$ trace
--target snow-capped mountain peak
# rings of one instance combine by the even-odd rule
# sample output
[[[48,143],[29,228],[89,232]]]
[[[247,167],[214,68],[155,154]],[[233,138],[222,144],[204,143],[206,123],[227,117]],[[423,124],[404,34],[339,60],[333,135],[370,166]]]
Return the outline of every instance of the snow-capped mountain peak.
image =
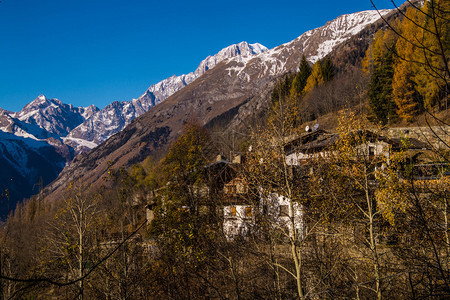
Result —
[[[36,110],[41,109],[46,107],[51,104],[50,103],[47,98],[43,95],[39,95],[39,96],[25,106],[20,112],[16,113],[16,116],[19,117],[19,115],[23,115],[26,113],[24,112],[29,112],[33,110]]]
[[[174,75],[156,84],[150,86],[146,92],[139,99],[146,97],[151,93],[155,96],[154,102],[157,104],[176,92],[183,87],[189,84],[209,70],[215,67],[219,63],[227,59],[235,57],[247,57],[257,55],[268,50],[269,49],[259,43],[251,44],[244,41],[237,44],[231,45],[222,49],[216,54],[205,58],[199,65],[195,71],[188,74],[184,74],[179,76]]]
[[[134,119],[146,112],[151,108],[191,83],[207,71],[213,68],[219,63],[227,59],[239,56],[248,57],[256,55],[268,50],[266,47],[258,43],[252,44],[246,42],[242,42],[222,49],[218,53],[203,60],[195,71],[190,73],[178,76],[174,75],[168,78],[150,86],[145,93],[138,98],[130,101],[116,102],[107,106],[102,110],[96,112],[84,122],[70,132],[64,141],[80,151],[81,151],[98,144],[102,142],[112,135],[120,131]]]
[[[40,102],[46,102],[47,100],[46,96],[44,95],[40,95],[33,101]]]
[[[99,108],[94,105],[91,105],[87,107],[79,107],[78,110],[85,120],[89,118],[98,111],[99,111]]]
[[[35,125],[47,131],[50,135],[65,136],[74,128],[83,122],[88,117],[97,111],[99,109],[92,105],[87,108],[79,107],[74,107],[70,104],[65,104],[57,99],[50,99],[43,95],[39,95],[38,97],[26,105],[21,111],[9,114],[10,116],[19,120],[26,124]]]
[[[198,67],[194,73],[197,77],[202,75],[208,70],[212,68],[223,60],[238,56],[245,57],[259,54],[264,52],[268,50],[266,47],[258,43],[253,44],[249,44],[245,41],[240,43],[231,45],[221,50],[213,56],[209,56],[204,60],[200,63]]]

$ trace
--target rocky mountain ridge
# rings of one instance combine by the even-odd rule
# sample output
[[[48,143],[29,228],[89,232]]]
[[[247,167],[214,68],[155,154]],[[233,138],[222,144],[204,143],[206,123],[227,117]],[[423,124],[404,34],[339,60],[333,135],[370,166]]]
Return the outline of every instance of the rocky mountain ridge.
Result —
[[[287,72],[297,69],[299,60],[304,54],[309,62],[313,63],[329,54],[335,47],[343,43],[360,32],[367,26],[374,23],[380,19],[380,15],[385,16],[393,10],[381,10],[379,11],[364,11],[351,14],[342,15],[334,20],[327,22],[324,26],[306,32],[294,40],[271,49],[253,57],[236,57],[229,60],[228,76],[236,76],[241,80],[249,81],[256,78],[260,78],[270,76],[278,76]]]
[[[35,184],[40,181],[45,185],[54,180],[59,173],[77,154],[86,152],[94,148],[112,135],[118,133],[133,120],[190,83],[223,60],[238,55],[254,55],[267,50],[263,45],[242,42],[222,49],[218,54],[208,57],[202,61],[196,71],[185,75],[173,76],[153,85],[139,98],[122,102],[116,101],[108,105],[104,109],[100,109],[93,105],[86,107],[75,107],[70,104],[65,104],[57,99],[49,99],[41,95],[27,105],[19,112],[10,112],[0,109],[0,169],[0,202],[8,197],[14,203],[37,192]]]
[[[20,136],[41,140],[51,137],[58,139],[62,139],[65,143],[74,148],[76,153],[86,152],[98,145],[112,135],[120,131],[134,119],[147,111],[193,81],[222,60],[237,56],[245,57],[258,54],[269,49],[259,44],[250,44],[243,42],[226,47],[213,56],[209,56],[200,63],[198,68],[193,72],[179,76],[175,75],[150,86],[145,93],[138,98],[130,101],[114,101],[101,110],[94,105],[87,107],[75,107],[71,104],[66,104],[57,99],[48,99],[42,94],[28,104],[20,112],[8,112],[1,109],[0,124],[0,130]]]
[[[61,192],[65,182],[76,179],[92,185],[101,184],[103,175],[110,167],[115,168],[126,167],[162,150],[179,134],[184,124],[191,119],[197,119],[204,125],[211,128],[220,123],[223,131],[232,130],[247,123],[250,118],[258,114],[265,106],[270,96],[274,82],[282,74],[297,70],[303,54],[310,62],[320,59],[354,38],[368,44],[370,37],[381,25],[374,26],[376,22],[382,24],[377,11],[368,11],[342,16],[320,28],[309,31],[290,42],[256,55],[246,56],[238,56],[222,60],[200,77],[133,121],[118,134],[114,135],[89,153],[79,157],[61,173],[57,180],[47,188],[52,197]],[[390,11],[382,11],[386,16]],[[359,36],[364,30],[364,37]]]
[[[44,95],[40,95],[34,100],[28,104],[20,111],[15,113],[11,113],[12,117],[29,124],[37,125],[49,133],[59,137],[66,136],[69,132],[80,124],[86,119],[96,113],[99,109],[93,105],[85,108],[83,107],[75,107],[70,104],[65,104],[57,99],[47,99]]]
[[[145,93],[138,98],[130,101],[114,102],[97,112],[91,117],[70,132],[67,137],[66,141],[71,142],[73,147],[78,148],[77,142],[85,146],[87,145],[86,141],[95,146],[99,144],[114,134],[120,131],[133,120],[178,91],[191,83],[206,72],[222,61],[234,57],[248,58],[269,50],[260,44],[250,44],[246,42],[242,42],[226,47],[213,56],[209,56],[201,62],[196,70],[188,74],[184,74],[179,76],[175,75],[150,86]]]

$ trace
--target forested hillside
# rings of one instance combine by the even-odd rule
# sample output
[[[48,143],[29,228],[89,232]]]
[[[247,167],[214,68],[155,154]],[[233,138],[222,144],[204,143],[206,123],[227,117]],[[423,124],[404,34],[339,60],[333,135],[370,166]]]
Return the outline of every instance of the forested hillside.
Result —
[[[419,10],[414,7],[409,7],[402,19],[391,23],[388,30],[377,32],[371,45],[367,51],[363,64],[364,70],[370,74],[369,97],[373,118],[385,124],[394,122],[399,118],[409,122],[413,121],[416,116],[424,111],[435,112],[448,109],[447,97],[449,88],[448,83],[449,64],[448,60],[450,37],[448,20],[444,19],[448,3],[431,2],[426,4],[423,9]]]

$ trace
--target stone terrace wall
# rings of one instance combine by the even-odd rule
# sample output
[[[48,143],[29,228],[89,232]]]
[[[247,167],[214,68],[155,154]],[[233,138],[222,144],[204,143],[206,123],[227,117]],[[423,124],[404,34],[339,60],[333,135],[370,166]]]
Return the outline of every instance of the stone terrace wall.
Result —
[[[423,142],[429,143],[435,147],[439,149],[449,149],[450,141],[450,126],[434,126],[430,127],[414,127],[392,128],[388,128],[383,131],[385,135],[391,138],[403,138],[401,137],[410,138],[414,138]]]

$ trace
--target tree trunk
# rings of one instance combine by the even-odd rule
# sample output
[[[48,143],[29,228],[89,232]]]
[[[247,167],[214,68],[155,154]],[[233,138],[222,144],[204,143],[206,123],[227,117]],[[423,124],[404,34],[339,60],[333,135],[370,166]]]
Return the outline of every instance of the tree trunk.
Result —
[[[376,286],[375,290],[377,295],[377,300],[382,300],[381,285],[381,279],[379,267],[379,259],[376,245],[374,223],[374,219],[375,211],[374,204],[369,194],[369,180],[367,174],[367,170],[365,170],[365,193],[368,211],[369,227],[369,239],[370,249],[372,253],[373,257],[373,266],[375,278]]]

